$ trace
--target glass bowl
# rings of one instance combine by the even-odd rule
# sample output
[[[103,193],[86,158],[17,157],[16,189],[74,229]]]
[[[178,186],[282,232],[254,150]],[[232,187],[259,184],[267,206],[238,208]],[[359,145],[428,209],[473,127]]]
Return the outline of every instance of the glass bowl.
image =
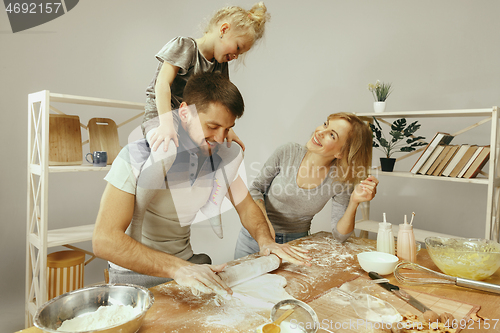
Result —
[[[441,271],[448,275],[475,280],[483,280],[494,274],[500,266],[500,244],[492,240],[472,238],[456,238],[434,237],[429,237],[425,239],[425,245],[432,260]]]

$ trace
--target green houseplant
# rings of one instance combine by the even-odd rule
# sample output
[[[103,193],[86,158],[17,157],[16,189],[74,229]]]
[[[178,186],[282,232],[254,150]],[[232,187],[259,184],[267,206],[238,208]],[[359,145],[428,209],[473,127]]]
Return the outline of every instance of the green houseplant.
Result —
[[[418,140],[424,140],[426,137],[418,136],[412,136],[421,126],[418,121],[408,124],[405,118],[401,118],[394,121],[391,126],[391,130],[388,134],[392,137],[388,140],[383,134],[381,125],[375,117],[373,117],[375,125],[370,123],[370,127],[373,133],[373,147],[377,148],[383,152],[386,157],[380,159],[381,161],[382,171],[392,171],[395,163],[395,159],[390,157],[397,152],[410,152],[416,150],[416,147],[427,145],[427,143]]]
[[[392,91],[391,90],[392,83],[384,83],[377,80],[375,84],[369,84],[367,88],[371,91],[373,96],[375,100],[374,105],[374,111],[378,113],[379,112],[385,112],[386,100]]]

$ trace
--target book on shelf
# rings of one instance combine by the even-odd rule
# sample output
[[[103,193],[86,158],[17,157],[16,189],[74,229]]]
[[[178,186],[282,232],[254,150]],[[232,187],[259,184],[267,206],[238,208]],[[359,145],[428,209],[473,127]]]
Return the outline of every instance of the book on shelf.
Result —
[[[463,176],[463,178],[475,178],[477,175],[481,170],[489,159],[490,155],[490,146],[485,146],[481,151],[479,155],[476,158],[467,171]]]
[[[459,145],[451,145],[449,150],[448,151],[446,155],[438,166],[432,174],[434,176],[441,176],[445,169],[452,159],[460,147]]]
[[[459,146],[459,148],[451,160],[442,173],[442,176],[449,176],[450,174],[460,161],[470,146],[471,145],[464,144]]]
[[[467,162],[461,170],[456,177],[458,178],[462,178],[466,172],[478,156],[484,148],[484,147],[480,146],[482,147],[477,147],[477,148],[474,152],[474,153]]]
[[[438,145],[448,145],[454,137],[448,133],[438,132],[431,140],[417,160],[409,172],[416,174],[422,167]]]
[[[452,171],[450,172],[449,177],[457,177],[460,172],[471,158],[474,154],[478,147],[477,145],[470,145],[466,151],[463,156]]]
[[[431,154],[423,165],[416,173],[425,175],[429,169],[430,169],[434,162],[438,157],[444,149],[446,147],[443,145],[439,145],[434,148],[434,149]]]
[[[430,168],[427,170],[426,175],[433,175],[433,174],[442,161],[447,155],[452,146],[448,145],[447,146],[443,146],[442,145],[443,149],[441,149],[440,153],[437,157],[433,162]]]

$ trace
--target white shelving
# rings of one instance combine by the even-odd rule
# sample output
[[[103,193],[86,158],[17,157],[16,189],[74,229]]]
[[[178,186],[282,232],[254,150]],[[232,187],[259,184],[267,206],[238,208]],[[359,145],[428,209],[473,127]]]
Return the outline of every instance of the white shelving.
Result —
[[[415,111],[397,112],[371,113],[358,113],[357,115],[369,121],[374,117],[383,122],[385,118],[428,118],[485,117],[484,119],[452,134],[452,135],[457,136],[488,122],[490,123],[489,143],[492,148],[490,152],[490,159],[488,173],[483,173],[479,177],[469,179],[415,174],[408,172],[386,172],[376,171],[384,176],[432,180],[437,181],[454,182],[466,184],[480,184],[486,186],[487,195],[486,210],[485,233],[485,238],[499,241],[500,233],[499,227],[500,217],[500,207],[499,203],[500,193],[500,183],[498,163],[500,149],[499,120],[499,108],[495,106],[491,108],[482,109],[442,110]],[[367,203],[362,210],[363,218],[356,222],[356,228],[363,233],[378,231],[378,221],[370,220],[369,215],[370,203]],[[436,236],[451,237],[447,235],[425,230],[414,229],[415,235],[418,241],[424,241],[427,236]],[[403,156],[397,160],[403,159],[414,154],[414,152]],[[441,127],[443,131],[446,131],[446,125],[444,122]]]
[[[121,123],[116,127],[120,127],[134,120],[142,117],[145,104],[139,103],[52,93],[45,90],[28,95],[28,158],[27,173],[28,177],[27,198],[27,236],[26,267],[25,320],[26,327],[31,326],[35,314],[39,306],[47,301],[47,260],[48,248],[59,246],[75,248],[72,244],[91,240],[94,228],[93,224],[49,230],[48,209],[49,202],[48,191],[50,173],[65,173],[109,170],[110,166],[100,168],[89,165],[55,166],[49,166],[49,112],[65,114],[53,106],[50,102],[66,103],[115,108],[130,110],[139,110],[139,113]],[[82,128],[86,129],[86,125],[80,124]],[[89,142],[85,141],[82,145]]]

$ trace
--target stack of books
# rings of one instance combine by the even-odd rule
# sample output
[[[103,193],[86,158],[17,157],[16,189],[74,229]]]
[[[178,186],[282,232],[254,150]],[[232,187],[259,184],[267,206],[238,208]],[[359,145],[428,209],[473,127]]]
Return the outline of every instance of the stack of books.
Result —
[[[490,153],[490,146],[481,146],[465,144],[461,145],[449,145],[454,137],[448,133],[438,132],[432,139],[411,169],[410,172],[417,174],[463,178],[475,178],[489,159]]]

